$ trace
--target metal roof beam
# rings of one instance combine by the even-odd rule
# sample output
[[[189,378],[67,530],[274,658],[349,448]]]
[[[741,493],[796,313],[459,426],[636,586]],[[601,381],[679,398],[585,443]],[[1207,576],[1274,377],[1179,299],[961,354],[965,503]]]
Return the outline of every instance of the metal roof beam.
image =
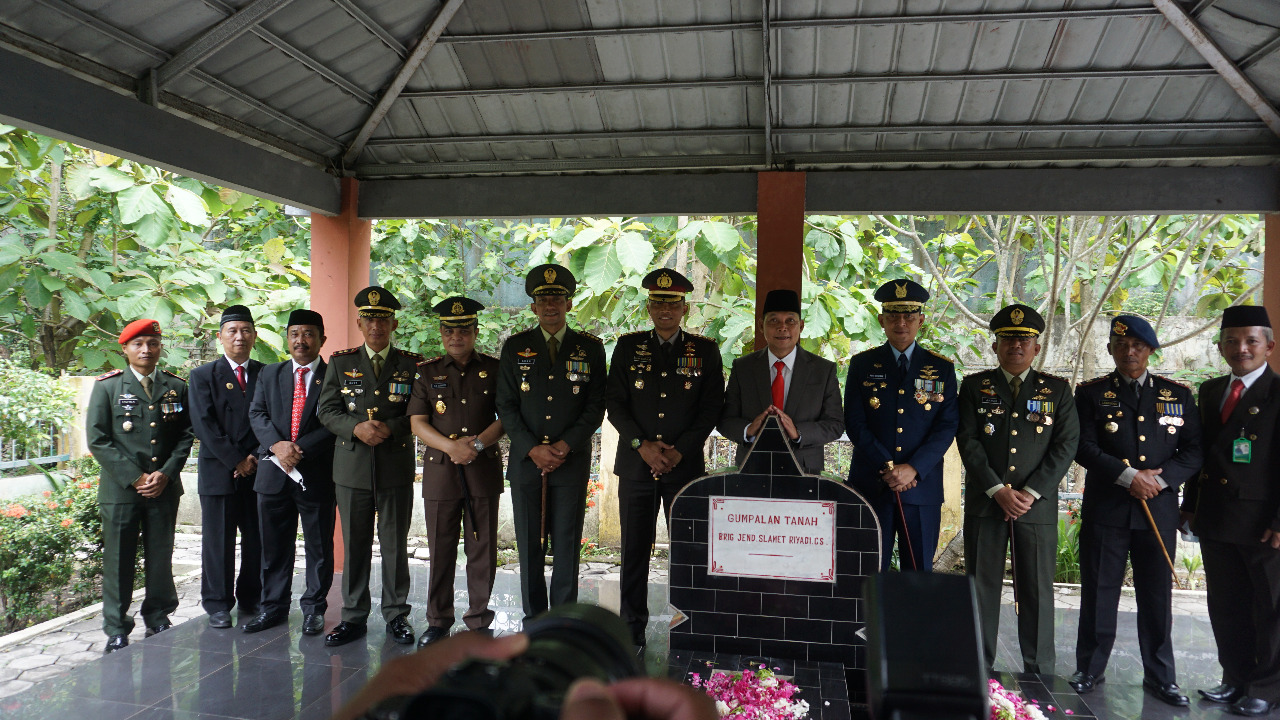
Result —
[[[189,43],[166,62],[154,69],[156,88],[163,88],[170,82],[198,65],[272,14],[293,0],[254,0]]]
[[[1273,167],[1179,168],[988,169],[898,170],[807,173],[806,210],[817,213],[862,213],[885,212],[946,214],[975,213],[1136,214],[1175,212],[1274,212],[1280,209],[1280,171]],[[747,172],[716,173],[659,173],[631,175],[370,180],[360,183],[359,215],[363,218],[536,217],[624,215],[749,214],[756,212],[756,173]]]
[[[338,179],[315,168],[142,103],[128,95],[75,77],[62,70],[6,50],[0,50],[0,119],[56,137],[289,204],[333,215],[340,210]]]
[[[408,50],[398,39],[350,0],[331,0],[378,38],[402,59],[408,56]]]
[[[446,0],[437,14],[427,26],[415,47],[391,81],[350,143],[342,158],[343,165],[351,163],[357,158],[376,129],[381,123],[403,89],[418,70],[457,11],[465,0]]]
[[[993,81],[1136,79],[1217,76],[1213,68],[1198,68],[1107,69],[1101,70],[980,72],[958,73],[914,73],[871,75],[850,75],[771,78],[770,84],[774,86],[805,86],[831,84],[934,83]],[[400,100],[452,98],[558,93],[698,89],[713,87],[758,87],[760,82],[759,78],[709,78],[685,81],[669,81],[569,84],[549,86],[517,87],[464,88],[403,92],[398,96]]]
[[[1042,132],[1167,132],[1255,130],[1266,126],[1256,121],[1206,121],[1198,122],[1122,123],[1050,123],[958,125],[932,124],[826,127],[774,127],[773,135],[803,136],[865,134],[914,134],[931,133],[974,134]],[[760,127],[735,127],[731,128],[693,128],[658,130],[638,130],[616,131],[422,137],[401,137],[372,139],[366,144],[370,147],[390,147],[527,142],[580,142],[626,140],[726,137],[760,135]]]
[[[1152,8],[1132,7],[1101,9],[914,15],[875,16],[848,18],[820,18],[771,21],[771,26],[777,30],[907,24],[971,23],[1030,21],[1086,20],[1125,17],[1156,17],[1159,13]],[[439,39],[440,44],[546,41],[608,36],[747,31],[759,31],[759,21],[739,21],[737,22],[581,29],[479,34],[445,35]]]
[[[1238,62],[1241,71],[1246,70],[1261,60],[1275,53],[1280,47],[1280,35],[1274,38]]]
[[[1280,114],[1261,91],[1235,63],[1227,56],[1198,24],[1187,14],[1176,0],[1152,0],[1153,4],[1199,53],[1223,78],[1242,100],[1253,109],[1274,134],[1280,137]]]

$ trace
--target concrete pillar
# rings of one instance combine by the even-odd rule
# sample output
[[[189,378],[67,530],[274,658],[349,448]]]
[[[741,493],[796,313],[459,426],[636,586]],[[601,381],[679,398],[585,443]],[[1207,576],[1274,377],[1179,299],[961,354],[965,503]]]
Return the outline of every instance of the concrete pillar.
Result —
[[[614,464],[619,436],[615,427],[606,419],[601,428],[600,445],[600,473],[599,477],[603,487],[598,498],[599,519],[598,538],[599,545],[603,547],[621,548],[620,519],[620,507],[618,495],[619,480],[614,471]]]
[[[961,494],[962,484],[962,464],[957,444],[954,441],[944,456],[943,467],[944,500],[942,506],[938,550],[939,554],[961,529],[963,524],[963,511]]]
[[[803,249],[806,176],[805,172],[762,172],[758,174],[757,226],[756,317],[759,321],[764,300],[768,292],[775,289],[791,289],[800,294],[802,287]],[[763,348],[765,343],[757,321],[754,349]]]
[[[1275,250],[1264,255],[1264,268],[1263,303],[1274,325],[1280,322],[1280,214],[1266,214],[1264,218],[1264,250]],[[1280,371],[1280,353],[1273,353],[1270,363],[1273,369]],[[1278,282],[1270,282],[1274,277]]]

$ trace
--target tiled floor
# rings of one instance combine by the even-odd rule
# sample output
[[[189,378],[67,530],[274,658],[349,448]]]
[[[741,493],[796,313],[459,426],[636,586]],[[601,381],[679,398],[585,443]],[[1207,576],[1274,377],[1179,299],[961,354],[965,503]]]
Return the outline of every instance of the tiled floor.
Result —
[[[0,701],[0,719],[69,718],[76,720],[143,720],[239,718],[245,720],[272,720],[290,718],[326,718],[368,680],[387,658],[413,651],[411,646],[396,645],[387,639],[375,610],[367,638],[340,648],[325,648],[321,638],[301,636],[301,613],[295,610],[288,624],[252,636],[233,630],[211,630],[200,616],[117,653],[90,661]],[[1057,612],[1057,678],[1020,678],[1025,693],[1073,713],[1046,713],[1055,718],[1103,718],[1108,720],[1229,717],[1221,707],[1194,700],[1190,709],[1173,709],[1144,694],[1140,688],[1141,669],[1132,613],[1121,613],[1120,633],[1104,685],[1083,699],[1073,697],[1062,678],[1072,673],[1077,611],[1061,607]],[[1216,685],[1219,671],[1207,618],[1190,615],[1175,615],[1174,638],[1180,683],[1187,694],[1196,698],[1194,689]],[[491,603],[499,612],[495,627],[498,631],[518,629],[521,619],[517,574],[500,573]],[[646,666],[650,675],[668,674],[667,615],[651,621]],[[582,578],[580,600],[616,604],[617,575],[604,572]],[[1019,670],[1012,606],[1004,607],[997,670]],[[426,566],[413,566],[414,623],[421,632]],[[650,583],[651,608],[665,607],[666,584]],[[861,688],[850,688],[852,717],[864,716]],[[330,626],[337,621],[337,583],[330,601]],[[810,717],[844,716],[836,708]],[[465,597],[465,583],[459,575],[459,598]],[[676,658],[676,663],[695,664],[693,658]],[[797,678],[810,668],[796,668]],[[1016,678],[1004,676],[1007,685]]]

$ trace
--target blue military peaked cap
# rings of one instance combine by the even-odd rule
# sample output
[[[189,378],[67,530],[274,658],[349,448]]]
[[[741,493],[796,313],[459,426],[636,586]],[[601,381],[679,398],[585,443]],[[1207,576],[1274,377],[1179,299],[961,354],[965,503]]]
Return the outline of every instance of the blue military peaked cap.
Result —
[[[1112,320],[1110,332],[1110,336],[1129,337],[1142,341],[1155,350],[1161,347],[1154,330],[1148,321],[1135,315],[1119,315]]]

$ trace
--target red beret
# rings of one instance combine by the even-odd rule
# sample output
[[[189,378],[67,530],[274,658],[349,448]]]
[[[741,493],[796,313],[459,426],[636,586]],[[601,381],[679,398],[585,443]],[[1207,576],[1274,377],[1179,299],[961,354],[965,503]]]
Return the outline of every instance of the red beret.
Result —
[[[121,333],[118,342],[122,345],[127,343],[135,337],[146,335],[150,335],[161,336],[161,329],[159,323],[151,319],[139,319],[127,325]]]

